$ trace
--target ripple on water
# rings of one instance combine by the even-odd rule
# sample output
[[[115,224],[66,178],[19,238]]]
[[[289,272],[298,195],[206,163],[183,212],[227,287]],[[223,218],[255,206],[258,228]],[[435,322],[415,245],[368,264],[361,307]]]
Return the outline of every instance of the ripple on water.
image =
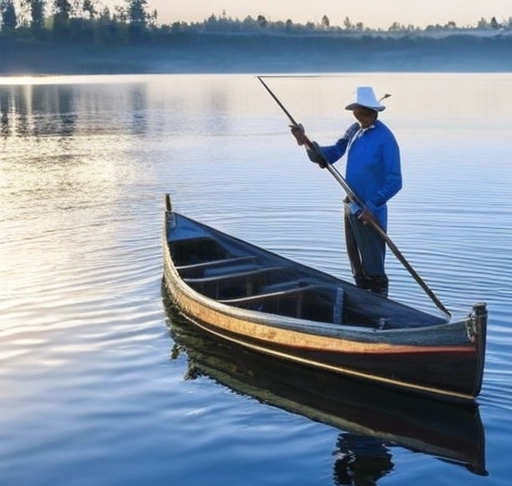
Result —
[[[235,393],[203,377],[188,380],[189,358],[185,352],[173,360],[174,350],[160,296],[162,195],[170,192],[177,211],[298,261],[351,280],[345,253],[341,209],[343,191],[330,175],[309,162],[302,149],[291,145],[288,128],[273,103],[255,94],[253,77],[161,77],[151,80],[114,80],[107,85],[68,84],[7,89],[15,116],[5,113],[1,144],[0,267],[0,387],[3,393],[0,408],[1,475],[3,482],[20,486],[185,483],[189,485],[250,483],[255,474],[265,486],[302,482],[332,483],[339,431]],[[510,477],[508,451],[511,430],[511,335],[512,229],[503,223],[511,220],[509,144],[509,113],[494,104],[496,123],[482,124],[483,114],[467,104],[466,77],[374,75],[376,83],[400,87],[395,109],[385,113],[402,141],[404,188],[390,204],[389,234],[403,254],[455,316],[465,315],[475,301],[488,301],[489,327],[484,385],[479,401],[486,432],[487,458],[493,484],[507,484]],[[283,94],[296,98],[311,131],[321,143],[336,138],[342,98],[364,77],[352,74],[341,83],[339,79],[282,80]],[[383,480],[393,484],[427,484],[430,477],[447,484],[486,483],[463,469],[405,449],[390,446],[395,469]],[[390,251],[387,260],[393,298],[436,313],[435,306]],[[480,75],[478,105],[489,106],[502,83]],[[447,123],[440,100],[452,100],[457,124]],[[61,100],[75,119],[62,134]],[[501,99],[506,99],[511,79],[506,77]],[[341,94],[338,105],[325,95],[334,92]],[[332,82],[324,92],[313,87]]]

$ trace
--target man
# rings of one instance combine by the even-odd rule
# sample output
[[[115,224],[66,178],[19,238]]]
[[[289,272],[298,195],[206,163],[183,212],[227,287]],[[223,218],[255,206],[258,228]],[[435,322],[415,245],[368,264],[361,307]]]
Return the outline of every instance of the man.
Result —
[[[321,147],[313,141],[317,150],[307,149],[309,158],[323,167],[325,163],[333,164],[347,152],[346,174],[344,179],[365,207],[359,208],[350,198],[345,199],[344,223],[347,251],[356,285],[384,296],[388,295],[388,279],[384,269],[385,251],[385,242],[372,225],[368,224],[373,218],[385,232],[387,228],[387,201],[401,189],[402,183],[399,146],[391,130],[378,119],[378,113],[386,109],[375,96],[372,87],[358,87],[356,101],[347,105],[346,109],[352,111],[357,121],[349,127],[343,136],[334,145]],[[302,125],[296,125],[291,130],[299,145],[305,145],[305,133]]]

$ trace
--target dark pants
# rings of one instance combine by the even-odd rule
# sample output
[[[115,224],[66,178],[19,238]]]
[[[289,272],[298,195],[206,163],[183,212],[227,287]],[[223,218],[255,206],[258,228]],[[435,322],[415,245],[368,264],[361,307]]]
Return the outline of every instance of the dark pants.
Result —
[[[354,279],[357,286],[385,296],[387,296],[388,290],[388,279],[385,272],[384,265],[386,247],[385,242],[372,225],[361,223],[354,215],[349,212],[345,205],[344,217],[344,221],[346,245],[348,255],[351,266]]]

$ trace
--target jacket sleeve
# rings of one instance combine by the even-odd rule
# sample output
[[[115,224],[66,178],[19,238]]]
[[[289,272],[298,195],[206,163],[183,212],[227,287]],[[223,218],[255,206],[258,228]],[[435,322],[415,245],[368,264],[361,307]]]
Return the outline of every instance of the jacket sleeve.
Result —
[[[318,146],[322,153],[325,159],[330,165],[337,161],[344,155],[351,140],[355,135],[359,129],[359,123],[354,123],[347,129],[345,133],[334,145],[328,146]],[[311,161],[318,163],[320,162],[318,154],[314,151],[308,149],[307,152]]]

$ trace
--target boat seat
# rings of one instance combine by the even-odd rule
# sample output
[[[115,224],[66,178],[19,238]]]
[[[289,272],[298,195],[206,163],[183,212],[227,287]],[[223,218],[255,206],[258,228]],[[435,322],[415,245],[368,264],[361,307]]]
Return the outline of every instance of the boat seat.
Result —
[[[300,294],[320,287],[317,285],[312,284],[306,286],[290,288],[290,289],[276,291],[262,294],[258,294],[246,297],[230,299],[219,300],[219,302],[226,304],[255,303],[260,302],[271,299],[288,296]]]
[[[304,293],[319,288],[319,285],[309,284],[311,285],[298,286],[291,288],[266,293],[258,294],[246,297],[219,300],[219,302],[229,305],[239,306],[244,307],[257,304],[264,304],[270,301],[274,301],[277,303],[280,299],[290,297],[298,297],[295,306],[294,316],[299,318],[301,317],[302,303],[302,297]]]
[[[262,294],[269,294],[278,292],[283,291],[293,290],[302,287],[304,287],[309,284],[301,280],[286,280],[283,281],[272,283],[262,286],[259,293]]]
[[[196,278],[183,278],[183,281],[195,289],[204,293],[213,298],[217,299],[222,297],[221,293],[228,287],[232,290],[236,289],[238,295],[249,296],[254,294],[255,290],[263,284],[264,280],[269,278],[279,271],[284,270],[279,266],[271,267],[259,268],[233,272],[234,273],[224,273],[219,275]]]
[[[189,284],[197,283],[220,282],[226,281],[234,279],[245,278],[249,278],[255,276],[273,272],[283,269],[279,266],[274,267],[269,267],[253,269],[246,271],[230,273],[226,273],[212,276],[196,278],[186,278],[182,279]]]
[[[247,264],[254,264],[258,258],[254,256],[245,256],[241,257],[237,257],[215,260],[199,263],[177,266],[176,268],[182,277],[197,278],[214,276],[228,271],[232,273],[240,266],[245,265],[247,270]]]

